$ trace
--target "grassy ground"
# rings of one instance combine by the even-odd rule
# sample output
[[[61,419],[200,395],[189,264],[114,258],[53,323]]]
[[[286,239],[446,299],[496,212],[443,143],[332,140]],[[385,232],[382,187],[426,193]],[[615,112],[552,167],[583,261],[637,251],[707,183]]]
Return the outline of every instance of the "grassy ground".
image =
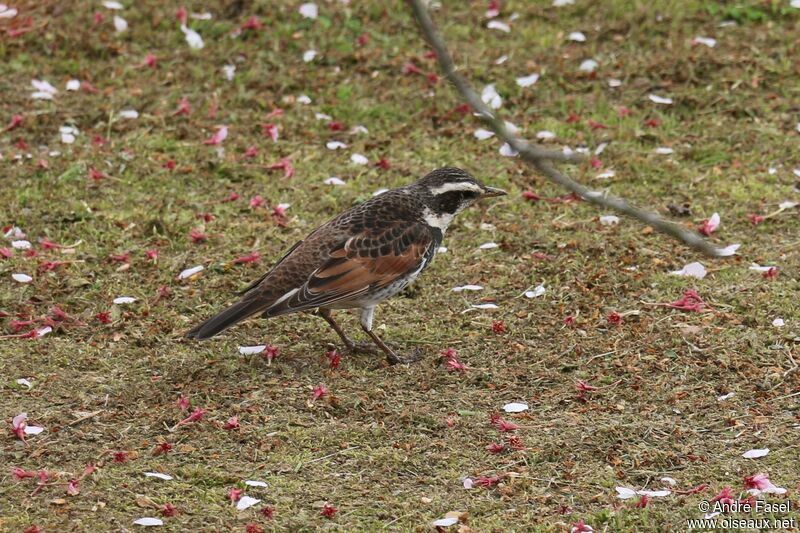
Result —
[[[0,21],[0,30],[31,27],[28,33],[0,38],[0,122],[23,114],[21,126],[0,133],[0,224],[20,226],[34,247],[0,260],[2,329],[12,335],[15,320],[43,325],[55,305],[71,316],[41,339],[0,339],[0,412],[5,423],[22,411],[46,431],[23,442],[4,429],[0,478],[0,530],[123,530],[172,503],[178,514],[163,518],[167,530],[278,529],[421,530],[453,510],[472,531],[565,530],[581,519],[598,530],[675,530],[702,514],[696,507],[728,485],[743,494],[743,477],[764,471],[798,505],[800,454],[798,278],[800,226],[796,207],[753,226],[746,215],[773,213],[781,201],[798,200],[799,11],[785,2],[601,1],[556,8],[548,1],[504,1],[499,21],[518,13],[509,33],[486,28],[486,3],[445,1],[435,14],[466,72],[479,88],[493,82],[505,100],[501,112],[531,137],[543,129],[556,133],[555,146],[608,145],[596,167],[570,168],[575,177],[673,217],[667,205],[689,206],[676,220],[693,227],[718,210],[723,223],[712,239],[721,244],[743,243],[738,257],[709,261],[629,220],[603,227],[599,212],[584,203],[528,202],[520,194],[527,189],[549,198],[563,194],[514,159],[498,156],[498,142],[475,140],[476,119],[454,110],[460,103],[447,85],[424,77],[435,69],[403,2],[320,2],[318,20],[303,19],[292,2],[186,3],[189,12],[212,11],[213,20],[189,20],[207,46],[193,52],[179,30],[174,6],[150,0],[124,4],[129,31],[115,34],[112,10],[81,0],[73,2],[23,2],[18,17]],[[336,338],[321,319],[306,315],[248,322],[207,343],[184,342],[181,332],[219,308],[315,226],[382,187],[400,186],[443,164],[463,166],[488,183],[509,189],[509,197],[465,212],[448,232],[444,252],[411,291],[378,309],[380,333],[401,347],[423,346],[427,357],[412,366],[388,367],[376,356],[347,356],[332,370],[325,355]],[[665,475],[677,480],[676,491],[707,484],[698,494],[652,498],[644,509],[616,497],[615,486],[658,489]],[[715,312],[689,313],[647,304],[675,300],[688,288],[696,288]],[[245,489],[263,503],[239,513],[227,495],[247,479],[264,480],[269,487]],[[503,435],[489,421],[509,401],[525,401],[531,410],[504,417],[521,427]],[[240,356],[236,347],[267,343],[280,347],[276,361]],[[60,90],[51,101],[32,100],[31,78],[46,79]],[[710,272],[702,281],[667,274],[699,258]],[[46,485],[13,480],[11,466],[51,473]],[[469,369],[451,374],[438,356],[454,347]],[[494,486],[463,489],[462,478],[500,477]],[[776,280],[747,269],[752,262],[779,266]],[[231,132],[219,147],[202,144],[222,124]],[[69,78],[90,82],[99,92],[63,90]],[[61,144],[58,127],[77,126],[75,144]],[[68,480],[80,477],[88,463],[99,467],[67,495]],[[544,282],[548,292],[537,299],[519,297],[523,291]],[[230,35],[254,14],[265,27]],[[207,410],[202,420],[174,427],[196,407]],[[525,90],[513,80],[536,71],[543,76]],[[179,282],[178,273],[197,264],[206,267],[200,275]],[[470,283],[486,286],[481,293],[454,293],[450,288]],[[285,225],[277,224],[271,207],[288,202]],[[480,301],[496,302],[500,309],[461,313]],[[289,157],[295,176],[267,167]],[[346,128],[335,132],[314,113],[326,113]],[[593,75],[577,70],[588,57],[600,63]],[[769,447],[762,459],[742,459],[745,450]],[[716,48],[691,44],[696,36],[717,38]],[[174,115],[182,96],[191,103],[191,115]],[[261,262],[233,264],[251,251],[261,252]],[[261,132],[267,122],[279,127],[276,143]],[[673,105],[654,104],[648,94],[672,97]],[[348,330],[358,331],[355,317],[339,313]],[[144,471],[171,474],[171,482],[143,476]],[[28,285],[12,281],[12,272],[32,275]],[[312,402],[312,390],[322,383],[329,393]],[[350,163],[352,153],[366,155],[369,166]],[[348,143],[346,150],[325,149],[331,139]],[[69,247],[48,249],[37,242],[45,238]],[[585,43],[566,40],[572,31],[584,31]],[[233,82],[222,75],[226,64],[237,66]],[[331,175],[346,180],[342,187],[322,184]],[[326,502],[339,510],[331,519],[321,515]],[[506,443],[503,454],[488,453],[490,443]],[[113,305],[118,296],[136,297],[134,304]],[[319,52],[310,64],[300,57],[309,48]],[[581,394],[578,379],[600,389]],[[424,74],[401,72],[411,60]],[[124,108],[140,112],[135,120],[120,117]],[[614,311],[624,316],[616,327],[606,319]],[[147,54],[157,56],[155,69],[142,64]],[[616,172],[609,180],[594,178],[608,168]],[[182,396],[192,405],[183,412],[175,402]],[[672,147],[674,155],[657,155],[656,147]],[[237,415],[240,429],[223,429]],[[153,455],[165,441],[173,450]],[[208,237],[194,243],[192,229]],[[257,194],[266,205],[249,207]],[[369,133],[347,133],[358,124]]]

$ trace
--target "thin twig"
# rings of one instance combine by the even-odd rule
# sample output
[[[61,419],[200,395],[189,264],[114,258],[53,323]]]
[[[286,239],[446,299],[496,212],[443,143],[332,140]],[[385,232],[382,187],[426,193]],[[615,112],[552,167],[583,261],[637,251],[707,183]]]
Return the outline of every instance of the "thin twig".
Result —
[[[576,162],[582,160],[580,156],[557,151],[551,151],[519,138],[511,132],[504,122],[496,117],[463,76],[458,73],[444,41],[436,29],[422,0],[409,0],[422,33],[437,55],[440,68],[447,79],[452,83],[463,98],[492,130],[513,149],[517,151],[522,159],[534,167],[552,182],[574,193],[590,203],[628,215],[664,233],[709,256],[716,257],[727,255],[719,248],[706,241],[700,234],[663,219],[656,213],[636,208],[623,199],[592,190],[566,176],[554,167],[553,162]]]

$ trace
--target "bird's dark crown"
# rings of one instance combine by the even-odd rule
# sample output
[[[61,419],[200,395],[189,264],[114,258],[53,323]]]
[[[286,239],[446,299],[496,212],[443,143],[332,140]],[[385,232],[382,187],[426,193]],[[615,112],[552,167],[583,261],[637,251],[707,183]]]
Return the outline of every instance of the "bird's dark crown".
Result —
[[[446,184],[455,183],[471,183],[476,184],[483,188],[482,184],[468,172],[462,169],[454,167],[443,167],[434,170],[416,182],[414,185],[431,190],[438,188]]]

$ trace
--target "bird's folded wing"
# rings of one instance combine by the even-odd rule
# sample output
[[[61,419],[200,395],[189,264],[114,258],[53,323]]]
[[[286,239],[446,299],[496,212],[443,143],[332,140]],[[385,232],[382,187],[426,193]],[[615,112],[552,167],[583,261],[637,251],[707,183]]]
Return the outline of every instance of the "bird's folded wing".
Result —
[[[402,226],[393,226],[377,236],[366,234],[349,238],[332,249],[326,262],[312,273],[303,285],[285,295],[264,312],[264,316],[273,316],[333,304],[339,302],[357,300],[363,296],[393,283],[420,269],[434,242],[434,237],[426,226],[419,224]]]

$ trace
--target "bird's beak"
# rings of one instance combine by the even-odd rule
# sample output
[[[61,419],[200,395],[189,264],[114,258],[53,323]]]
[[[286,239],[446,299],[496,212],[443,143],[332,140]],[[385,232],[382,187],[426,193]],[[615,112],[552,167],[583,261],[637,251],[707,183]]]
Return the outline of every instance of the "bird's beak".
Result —
[[[494,197],[507,195],[507,192],[501,189],[492,187],[485,187],[483,193],[480,197]]]

